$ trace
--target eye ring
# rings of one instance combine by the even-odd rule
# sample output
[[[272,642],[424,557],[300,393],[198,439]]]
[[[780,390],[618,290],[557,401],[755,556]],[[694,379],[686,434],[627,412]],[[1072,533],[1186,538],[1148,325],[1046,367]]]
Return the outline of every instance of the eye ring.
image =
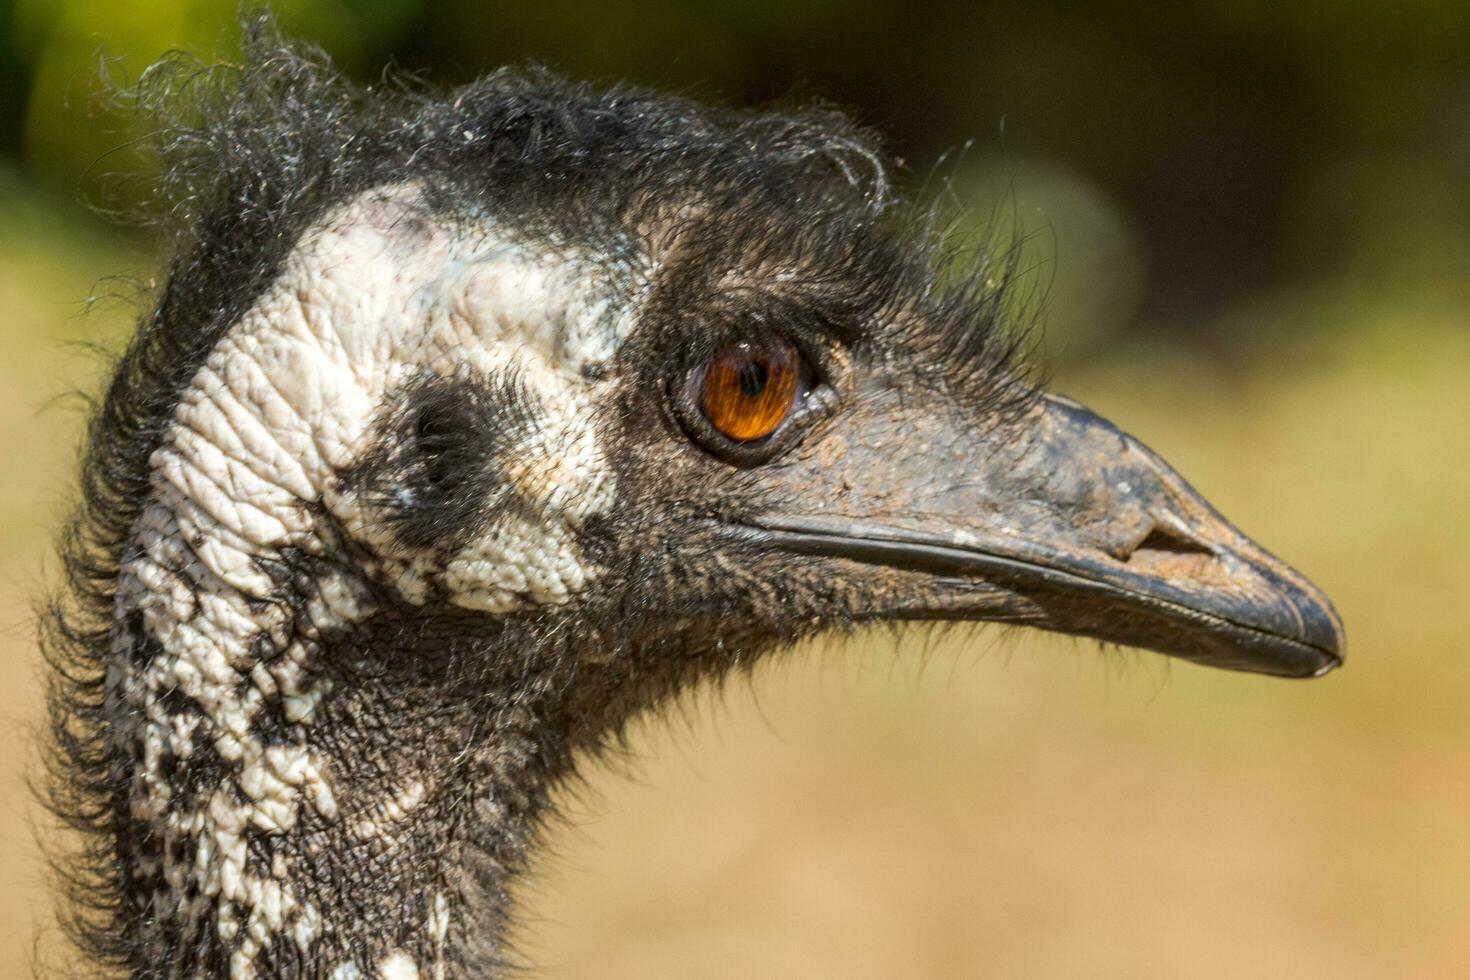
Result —
[[[766,463],[794,444],[811,426],[836,408],[837,394],[816,369],[805,345],[782,337],[763,341],[739,341],[722,346],[704,358],[671,386],[669,401],[675,417],[693,441],[718,459],[745,468]]]

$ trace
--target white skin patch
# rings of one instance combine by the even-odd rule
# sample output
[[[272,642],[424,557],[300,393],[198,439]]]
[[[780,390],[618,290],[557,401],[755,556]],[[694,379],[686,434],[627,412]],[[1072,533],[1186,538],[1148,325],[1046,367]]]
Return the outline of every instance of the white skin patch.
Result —
[[[586,518],[610,507],[615,487],[590,420],[596,391],[580,369],[611,356],[626,331],[626,316],[590,265],[498,237],[493,223],[440,225],[417,214],[417,190],[407,186],[365,195],[337,211],[304,238],[276,281],[216,346],[181,397],[172,425],[152,459],[152,489],[119,576],[114,665],[106,679],[117,747],[136,760],[130,787],[130,814],[148,826],[149,847],[134,872],[153,889],[147,927],[186,937],[210,927],[228,950],[231,978],[253,978],[260,952],[283,937],[305,953],[334,925],[314,895],[297,893],[280,855],[269,868],[247,859],[250,843],[291,834],[308,812],[318,821],[336,821],[339,807],[329,760],[313,747],[311,730],[328,687],[311,669],[320,632],[364,620],[374,613],[368,589],[322,527],[319,500],[338,528],[378,558],[371,574],[412,602],[423,602],[436,587],[455,604],[492,613],[567,600],[598,575],[578,554],[574,535]],[[338,484],[337,473],[362,458],[390,394],[415,375],[502,372],[512,367],[540,407],[535,433],[508,472],[527,505],[473,539],[447,561],[410,552],[391,540],[380,514]],[[301,608],[281,602],[267,562],[287,549],[323,560]],[[424,799],[424,785],[398,787],[354,830],[378,837]],[[200,745],[212,748],[210,779],[181,791],[168,776],[199,755]],[[289,726],[289,740],[262,738],[255,726],[271,701]],[[430,906],[430,947],[441,951],[450,912],[442,894]],[[376,965],[383,978],[419,977],[418,965],[401,953]],[[263,641],[275,652],[267,661],[256,652]]]
[[[417,964],[404,953],[397,952],[390,955],[380,962],[378,970],[382,980],[419,980],[420,976]]]
[[[390,834],[394,826],[403,820],[423,801],[426,791],[424,783],[416,780],[394,796],[387,796],[376,802],[371,816],[359,820],[352,827],[353,836],[362,841],[372,840]]]
[[[446,974],[444,947],[450,921],[450,910],[448,898],[442,893],[438,893],[433,896],[428,923],[428,930],[435,954],[435,980],[445,980]]]

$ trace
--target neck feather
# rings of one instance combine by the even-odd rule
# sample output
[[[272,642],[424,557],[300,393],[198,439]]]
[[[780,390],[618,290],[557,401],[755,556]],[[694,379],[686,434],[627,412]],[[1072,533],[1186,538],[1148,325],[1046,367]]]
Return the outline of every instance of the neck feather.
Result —
[[[523,861],[551,785],[568,766],[558,682],[523,651],[508,650],[483,615],[407,605],[376,592],[341,557],[289,548],[253,553],[194,532],[190,508],[166,493],[143,513],[137,545],[122,566],[107,695],[113,753],[128,774],[120,799],[120,874],[137,976],[428,978],[493,975],[502,966],[508,881]]]

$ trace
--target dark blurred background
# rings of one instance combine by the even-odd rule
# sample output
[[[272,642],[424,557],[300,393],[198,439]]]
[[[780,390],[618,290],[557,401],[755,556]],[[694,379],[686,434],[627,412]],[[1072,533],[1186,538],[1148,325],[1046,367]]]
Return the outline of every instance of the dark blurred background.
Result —
[[[542,0],[295,0],[275,5],[285,32],[321,45],[347,73],[371,81],[388,65],[449,85],[503,64],[534,60],[586,79],[627,80],[741,105],[804,94],[836,101],[883,134],[918,196],[947,195],[981,237],[1023,232],[1032,292],[1045,298],[1045,349],[1057,383],[1154,444],[1241,525],[1317,579],[1341,606],[1351,634],[1348,667],[1322,682],[1289,684],[1202,670],[1038,636],[955,642],[920,659],[881,641],[776,665],[719,705],[697,704],[672,742],[655,726],[641,739],[643,781],[599,773],[530,891],[525,946],[549,976],[1470,977],[1470,642],[1470,329],[1470,5],[1461,0],[1149,0],[945,2],[774,0]],[[148,240],[101,219],[83,203],[127,204],[108,175],[141,167],[134,121],[98,100],[100,71],[128,81],[170,47],[229,60],[237,42],[230,0],[0,0],[0,721],[18,749],[0,755],[0,975],[27,947],[46,906],[21,778],[40,701],[28,603],[49,577],[49,540],[69,493],[79,413],[56,397],[101,375],[79,343],[117,347],[136,313],[111,302],[81,316],[96,283],[117,272],[148,280],[159,264]]]
[[[589,0],[510,4],[463,0],[297,0],[276,5],[286,30],[322,45],[351,75],[373,79],[389,63],[436,81],[458,83],[501,64],[536,60],[577,76],[688,90],[736,104],[762,103],[801,91],[851,106],[862,120],[882,130],[915,185],[934,175],[955,179],[971,205],[1013,195],[1037,241],[1049,273],[1090,283],[1085,310],[1063,310],[1066,333],[1084,348],[1140,324],[1190,335],[1200,344],[1231,346],[1242,325],[1218,319],[1244,296],[1351,275],[1363,287],[1413,292],[1464,275],[1470,209],[1470,6],[1456,0],[1409,0],[1392,4],[1339,0],[1168,2],[1157,0],[934,2],[774,0],[659,0],[634,6]],[[13,178],[69,202],[122,160],[104,156],[129,135],[127,120],[100,110],[92,98],[99,59],[108,57],[117,76],[129,79],[169,46],[228,57],[236,7],[220,0],[5,0],[0,5],[0,151]],[[1272,330],[1317,326],[1289,321]]]

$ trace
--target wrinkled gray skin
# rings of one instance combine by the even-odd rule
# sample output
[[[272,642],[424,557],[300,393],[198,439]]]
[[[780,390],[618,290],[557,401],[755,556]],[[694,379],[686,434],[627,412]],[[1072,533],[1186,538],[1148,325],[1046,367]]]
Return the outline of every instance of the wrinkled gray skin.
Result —
[[[896,217],[877,153],[837,117],[721,116],[677,100],[589,93],[543,77],[498,76],[439,102],[398,106],[291,164],[381,139],[371,165],[336,159],[330,174],[362,172],[288,236],[281,260],[242,273],[238,307],[176,297],[203,263],[176,265],[170,293],[139,339],[206,329],[177,310],[229,310],[149,422],[108,426],[130,401],[115,394],[94,434],[94,454],[138,459],[138,472],[83,518],[121,528],[101,597],[101,641],[74,656],[96,658],[95,740],[73,751],[75,797],[98,805],[74,821],[98,835],[92,953],[134,977],[487,977],[506,963],[507,890],[575,759],[614,743],[628,720],[686,689],[816,633],[902,620],[998,620],[1146,647],[1208,665],[1294,677],[1319,676],[1341,661],[1343,631],[1328,601],[1302,577],[1242,536],[1145,447],[1076,404],[1032,390],[1009,360],[998,285],[937,286],[945,259]],[[698,408],[699,372],[718,349],[740,342],[794,342],[810,367],[799,407],[767,442],[722,442]],[[336,80],[294,78],[308,121],[286,125],[227,177],[265,194],[264,160],[345,91]],[[256,71],[311,71],[277,52]],[[61,714],[88,696],[62,687]]]

